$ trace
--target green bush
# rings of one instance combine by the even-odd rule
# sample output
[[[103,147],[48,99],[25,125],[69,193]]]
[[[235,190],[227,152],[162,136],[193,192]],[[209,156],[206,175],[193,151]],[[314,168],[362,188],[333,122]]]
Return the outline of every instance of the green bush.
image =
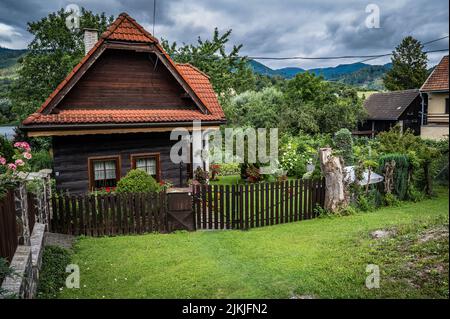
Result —
[[[357,205],[358,209],[364,212],[367,212],[375,210],[376,207],[375,196],[373,193],[369,193],[367,196],[363,194],[362,194],[358,196]]]
[[[335,147],[337,151],[342,157],[346,166],[348,166],[353,165],[354,161],[353,154],[353,144],[352,135],[351,133],[348,129],[345,128],[341,129],[335,133],[333,142]]]
[[[53,165],[53,160],[50,154],[51,153],[46,150],[41,150],[32,154],[33,156],[29,162],[32,171],[38,171],[42,169],[51,169]]]
[[[381,172],[384,176],[385,164],[391,161],[395,161],[394,178],[394,193],[400,200],[404,200],[406,198],[408,186],[408,177],[410,166],[409,161],[407,156],[403,154],[387,154],[380,157],[379,163],[379,167],[381,170]]]
[[[396,207],[400,205],[400,201],[399,200],[395,195],[391,193],[386,193],[384,197],[384,203],[387,207],[388,206]]]
[[[231,162],[233,163],[221,163],[220,166],[219,176],[223,176],[238,175],[240,174],[240,167],[239,163]]]
[[[71,262],[71,255],[68,250],[55,246],[47,246],[43,252],[42,263],[37,291],[37,298],[44,299],[52,299],[56,297],[60,289],[65,287],[65,280],[69,274],[65,272],[67,264],[68,266]]]
[[[120,180],[117,185],[116,192],[121,193],[128,193],[151,192],[158,192],[162,189],[155,179],[144,171],[140,169],[135,169],[129,171],[127,175]]]
[[[14,148],[11,142],[7,140],[7,139],[0,135],[0,156],[3,156],[8,162],[11,161],[15,153],[14,152]]]

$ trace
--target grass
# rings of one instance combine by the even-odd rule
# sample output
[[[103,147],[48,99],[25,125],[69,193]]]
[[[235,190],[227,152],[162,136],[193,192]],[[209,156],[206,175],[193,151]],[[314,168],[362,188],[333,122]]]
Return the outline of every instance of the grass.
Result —
[[[75,247],[72,262],[80,265],[81,289],[65,289],[59,294],[59,298],[300,298],[305,295],[320,298],[448,298],[448,190],[441,191],[437,198],[416,203],[404,203],[399,207],[384,208],[370,213],[361,213],[346,217],[324,218],[243,231],[228,231],[182,232],[170,234],[155,234],[109,238],[80,238]],[[381,270],[380,288],[368,290],[365,286],[367,264],[377,264]],[[384,239],[373,239],[369,232],[380,229],[390,230],[395,236]]]

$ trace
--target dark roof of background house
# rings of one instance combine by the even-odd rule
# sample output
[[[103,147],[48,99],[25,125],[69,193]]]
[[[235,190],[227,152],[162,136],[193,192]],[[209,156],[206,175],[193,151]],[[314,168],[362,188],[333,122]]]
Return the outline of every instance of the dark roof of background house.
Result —
[[[449,77],[449,55],[444,56],[440,62],[435,68],[423,85],[420,90],[423,91],[449,91],[449,81],[448,83]]]
[[[414,100],[419,94],[419,89],[410,89],[412,90],[395,91],[383,93],[376,93],[371,95],[365,100],[364,105],[367,110],[369,115],[367,119],[370,120],[397,120],[401,115]]]

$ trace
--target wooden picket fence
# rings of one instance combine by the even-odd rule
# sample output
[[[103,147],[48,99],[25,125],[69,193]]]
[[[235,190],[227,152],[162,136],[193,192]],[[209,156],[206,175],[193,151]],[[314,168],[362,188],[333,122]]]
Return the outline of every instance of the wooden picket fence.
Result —
[[[52,215],[50,224],[50,228],[52,232],[74,235],[103,236],[109,236],[129,234],[139,234],[153,232],[164,232],[166,228],[166,192],[159,193],[142,193],[120,194],[94,195],[90,194],[82,195],[77,195],[57,194],[52,197]]]
[[[317,217],[317,206],[323,207],[325,196],[325,180],[293,180],[281,182],[239,185],[196,185],[193,190],[193,210],[195,218],[196,229],[246,229],[298,221]]]
[[[18,245],[17,227],[16,220],[14,193],[14,192],[10,190],[0,201],[0,257],[6,258],[10,263]]]

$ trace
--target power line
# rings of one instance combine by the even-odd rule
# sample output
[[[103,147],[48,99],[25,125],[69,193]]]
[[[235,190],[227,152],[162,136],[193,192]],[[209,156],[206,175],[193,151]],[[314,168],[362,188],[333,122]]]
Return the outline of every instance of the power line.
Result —
[[[387,54],[369,55],[348,55],[340,56],[318,57],[305,57],[301,56],[285,57],[274,57],[252,56],[248,56],[249,59],[260,60],[326,60],[349,59],[353,59],[358,58],[367,59],[367,61],[374,59],[389,56],[393,53],[385,53]],[[448,35],[443,37],[436,39],[423,43],[424,46],[428,44],[436,42],[450,37]],[[428,51],[426,53],[430,53],[433,51]],[[434,52],[440,52],[439,50]]]
[[[449,38],[449,35],[433,40],[423,43],[424,46],[428,44],[430,44],[444,39]]]

